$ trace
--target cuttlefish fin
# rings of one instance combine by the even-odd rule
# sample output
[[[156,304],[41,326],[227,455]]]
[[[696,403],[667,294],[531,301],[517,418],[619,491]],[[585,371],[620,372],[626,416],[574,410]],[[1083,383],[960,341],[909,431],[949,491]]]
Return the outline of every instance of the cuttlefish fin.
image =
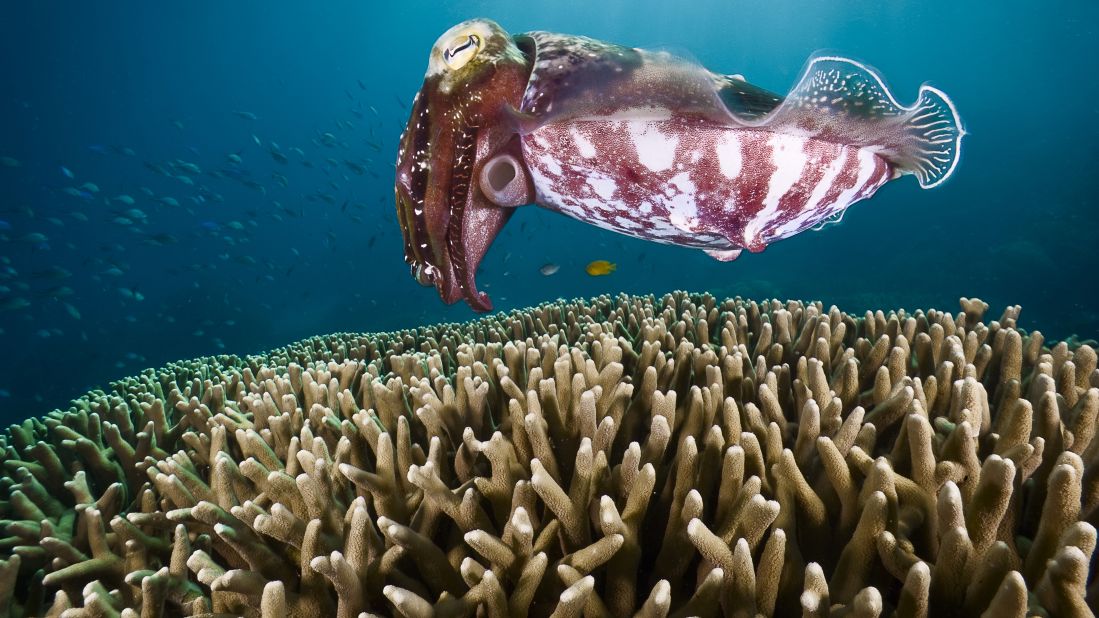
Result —
[[[735,260],[742,253],[742,249],[721,250],[717,249],[704,249],[704,252],[711,257],[719,261],[726,262]]]
[[[964,130],[954,105],[943,92],[926,84],[921,86],[916,103],[907,107],[899,104],[875,70],[854,60],[833,55],[821,55],[811,59],[796,86],[775,110],[754,124],[814,136],[871,149],[891,163],[900,174],[914,174],[923,188],[935,187],[947,179],[956,167]]]

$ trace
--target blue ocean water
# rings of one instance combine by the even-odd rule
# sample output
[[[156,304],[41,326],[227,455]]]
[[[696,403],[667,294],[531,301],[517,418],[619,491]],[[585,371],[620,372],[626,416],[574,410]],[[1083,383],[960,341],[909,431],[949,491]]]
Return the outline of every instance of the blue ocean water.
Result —
[[[949,183],[928,192],[906,177],[851,208],[841,224],[794,237],[731,263],[720,263],[697,250],[652,244],[600,230],[535,207],[520,208],[485,258],[477,280],[501,311],[553,299],[618,292],[659,293],[674,289],[709,290],[722,295],[815,299],[849,310],[931,307],[956,311],[958,296],[978,296],[992,304],[992,318],[1007,304],[1023,304],[1021,325],[1057,338],[1099,335],[1096,234],[1099,224],[1099,81],[1099,4],[1093,3],[632,1],[487,2],[211,1],[168,3],[122,0],[108,3],[10,2],[0,6],[0,348],[0,422],[41,414],[111,380],[176,359],[223,353],[248,354],[332,330],[379,331],[475,317],[464,304],[447,306],[408,275],[393,203],[393,168],[397,144],[435,39],[451,25],[474,16],[491,17],[512,33],[537,29],[579,34],[630,45],[686,51],[704,65],[781,93],[789,89],[813,51],[828,48],[879,68],[901,103],[913,102],[920,84],[929,81],[952,96],[968,130],[959,167]],[[612,276],[590,277],[583,267],[595,259],[618,264]],[[549,277],[539,271],[547,262],[561,267]]]

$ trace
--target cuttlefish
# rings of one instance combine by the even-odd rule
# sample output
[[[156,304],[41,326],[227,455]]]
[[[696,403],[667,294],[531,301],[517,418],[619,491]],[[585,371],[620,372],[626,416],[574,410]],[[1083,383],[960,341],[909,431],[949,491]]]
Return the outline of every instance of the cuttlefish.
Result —
[[[464,300],[476,311],[489,311],[489,297],[477,289],[475,275],[483,256],[516,207],[533,203],[609,230],[658,242],[698,248],[723,262],[830,221],[892,179],[911,173],[923,188],[936,187],[950,177],[958,161],[963,129],[954,105],[942,91],[925,84],[911,107],[899,104],[874,69],[848,58],[821,54],[811,58],[793,89],[783,98],[735,75],[718,74],[668,52],[638,49],[578,36],[541,32],[510,35],[492,20],[476,19],[453,26],[436,41],[399,148],[395,187],[397,211],[405,243],[405,257],[419,283],[436,287],[445,303]]]

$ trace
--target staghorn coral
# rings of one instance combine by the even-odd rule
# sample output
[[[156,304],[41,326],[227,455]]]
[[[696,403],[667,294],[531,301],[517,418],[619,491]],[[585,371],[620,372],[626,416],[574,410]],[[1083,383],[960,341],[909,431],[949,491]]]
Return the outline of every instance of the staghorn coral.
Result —
[[[1017,329],[1018,306],[985,324],[986,303],[962,298],[962,312],[876,312],[854,317],[816,303],[750,301],[675,293],[660,298],[619,296],[555,303],[471,322],[375,335],[340,334],[306,340],[263,356],[209,358],[148,371],[76,400],[71,408],[13,426],[0,440],[6,476],[0,479],[0,616],[459,616],[708,616],[801,615],[818,616],[1089,616],[1099,596],[1093,565],[1099,516],[1099,373],[1091,346],[1045,345],[1041,334]]]

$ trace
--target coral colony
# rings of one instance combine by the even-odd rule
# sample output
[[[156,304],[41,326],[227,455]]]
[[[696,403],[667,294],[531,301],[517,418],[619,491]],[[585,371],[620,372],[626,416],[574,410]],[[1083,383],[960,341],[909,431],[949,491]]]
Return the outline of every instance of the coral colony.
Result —
[[[344,333],[305,340],[259,357],[218,356],[153,369],[76,400],[70,408],[12,426],[0,440],[6,476],[1,481],[0,616],[254,616],[258,617],[497,616],[1088,616],[1099,597],[1096,582],[1088,583],[1099,514],[1099,380],[1095,350],[1087,345],[1046,345],[1040,332],[1019,328],[1017,305],[986,321],[986,303],[962,298],[960,312],[898,310],[851,315],[818,303],[741,300],[678,292],[661,297],[603,296],[587,301],[561,301],[472,321],[370,335]]]

